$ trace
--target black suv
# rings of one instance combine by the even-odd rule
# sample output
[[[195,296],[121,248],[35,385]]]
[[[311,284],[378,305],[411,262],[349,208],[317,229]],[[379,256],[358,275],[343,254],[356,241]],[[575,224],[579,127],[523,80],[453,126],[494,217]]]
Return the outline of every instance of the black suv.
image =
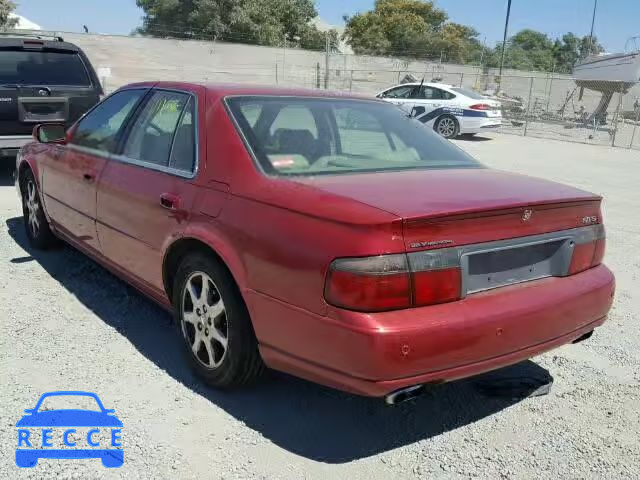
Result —
[[[103,92],[98,78],[86,55],[75,45],[64,41],[61,37],[8,32],[0,34],[0,158],[14,157],[20,147],[32,140],[32,130],[35,124],[46,122],[64,122],[68,127],[83,114],[98,102]]]

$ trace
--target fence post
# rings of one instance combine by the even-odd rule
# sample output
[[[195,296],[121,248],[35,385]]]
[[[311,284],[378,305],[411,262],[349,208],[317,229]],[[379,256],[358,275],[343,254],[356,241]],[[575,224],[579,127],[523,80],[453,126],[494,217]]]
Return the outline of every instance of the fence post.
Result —
[[[635,106],[635,100],[634,102],[635,118],[634,127],[632,133],[631,140],[628,148],[630,149],[633,147],[633,143],[634,141],[637,128],[638,121],[640,117],[640,107]]]
[[[615,141],[618,127],[619,123],[619,118],[620,112],[622,105],[623,94],[622,91],[622,86],[621,89],[619,93],[619,98],[618,103],[614,116],[614,127],[612,137],[612,141],[611,146],[615,148]]]
[[[401,71],[399,70],[398,69],[397,80],[396,84],[399,84],[400,83],[400,79]]]
[[[531,108],[532,88],[533,90],[534,77],[530,77],[530,86],[527,105],[525,120],[525,126],[523,134],[523,137],[527,135],[529,119]]]
[[[321,85],[321,81],[320,76],[321,75],[320,70],[321,72],[320,62],[317,62],[316,67],[316,88],[319,89],[320,89]]]
[[[350,72],[350,77],[349,90],[350,94],[352,91],[353,79],[353,75],[354,73],[353,68]]]
[[[552,72],[549,83],[549,88],[547,98],[546,110],[548,113],[550,102],[550,100],[552,89],[554,77],[554,73]]]
[[[464,74],[463,71],[460,75],[460,88],[464,87],[463,86],[463,82]]]
[[[278,64],[276,60],[275,67],[276,83],[277,86],[279,83],[278,66]]]

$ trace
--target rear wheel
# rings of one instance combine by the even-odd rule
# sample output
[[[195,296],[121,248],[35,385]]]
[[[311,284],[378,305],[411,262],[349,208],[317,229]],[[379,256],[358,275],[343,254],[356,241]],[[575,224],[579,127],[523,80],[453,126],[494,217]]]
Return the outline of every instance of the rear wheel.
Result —
[[[258,345],[248,312],[233,279],[227,270],[211,256],[203,253],[194,253],[186,257],[178,267],[173,290],[173,301],[176,314],[179,334],[182,339],[183,349],[193,370],[207,383],[215,387],[230,388],[250,383],[260,377],[265,369],[258,350]]]
[[[454,116],[450,115],[444,115],[439,117],[434,126],[434,130],[439,134],[445,138],[450,139],[455,138],[459,133],[459,124],[457,120]]]
[[[24,175],[21,181],[21,187],[23,211],[23,217],[27,236],[30,243],[33,247],[40,249],[45,249],[50,247],[55,244],[55,238],[50,228],[42,206],[36,181],[31,171],[27,171]]]

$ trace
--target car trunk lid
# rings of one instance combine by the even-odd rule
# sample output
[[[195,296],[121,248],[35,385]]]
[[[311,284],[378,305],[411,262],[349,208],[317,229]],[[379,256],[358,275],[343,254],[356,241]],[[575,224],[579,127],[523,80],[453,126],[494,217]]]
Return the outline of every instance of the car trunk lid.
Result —
[[[350,198],[396,215],[403,219],[405,243],[408,251],[436,248],[525,236],[578,227],[599,221],[600,196],[554,182],[506,172],[481,168],[463,169],[421,170],[298,177],[295,181],[311,185],[326,192]]]

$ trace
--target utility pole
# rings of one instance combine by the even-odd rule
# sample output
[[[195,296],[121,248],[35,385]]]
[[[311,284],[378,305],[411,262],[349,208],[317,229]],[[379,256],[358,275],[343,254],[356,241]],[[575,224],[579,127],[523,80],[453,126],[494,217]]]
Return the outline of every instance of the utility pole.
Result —
[[[326,32],[325,58],[325,67],[324,90],[328,89],[329,83],[329,76],[330,56],[330,46],[331,48],[330,40],[330,36],[329,32]]]
[[[594,4],[592,20],[591,29],[589,39],[589,48],[587,54],[588,55],[592,54],[593,42],[593,37],[595,20],[597,7],[597,0],[594,0]]]
[[[511,0],[508,0],[507,13],[506,15],[504,31],[502,47],[500,67],[499,68],[499,80],[500,78],[499,91],[501,88],[502,74],[503,70],[505,54],[506,44],[508,31],[508,27],[510,15],[511,5]]]

